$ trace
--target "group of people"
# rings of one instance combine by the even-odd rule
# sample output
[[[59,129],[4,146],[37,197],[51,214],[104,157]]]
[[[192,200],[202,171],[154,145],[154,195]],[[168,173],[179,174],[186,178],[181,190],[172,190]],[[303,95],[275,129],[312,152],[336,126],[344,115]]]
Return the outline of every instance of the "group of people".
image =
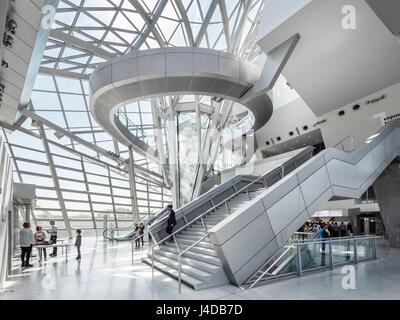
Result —
[[[36,231],[34,234],[31,228],[31,224],[29,222],[25,222],[22,228],[19,233],[19,239],[21,251],[21,267],[30,267],[34,266],[30,263],[31,252],[32,254],[32,248],[38,246],[44,246],[39,248],[39,261],[41,262],[43,257],[45,262],[47,259],[47,255],[46,246],[51,245],[55,245],[57,243],[57,239],[58,229],[54,221],[50,221],[51,228],[45,232],[41,226],[37,225],[36,227]],[[81,248],[81,230],[76,230],[76,236],[75,245],[78,254],[76,258],[77,260],[81,259],[80,246]],[[57,257],[57,247],[53,246],[53,252],[48,256],[53,257]],[[49,240],[47,234],[51,235]]]
[[[301,231],[306,232],[316,232],[320,234],[320,238],[343,237],[349,236],[353,235],[353,230],[352,226],[349,221],[346,226],[343,221],[339,225],[336,221],[331,221],[327,222],[319,221],[318,223],[306,222],[303,227]]]

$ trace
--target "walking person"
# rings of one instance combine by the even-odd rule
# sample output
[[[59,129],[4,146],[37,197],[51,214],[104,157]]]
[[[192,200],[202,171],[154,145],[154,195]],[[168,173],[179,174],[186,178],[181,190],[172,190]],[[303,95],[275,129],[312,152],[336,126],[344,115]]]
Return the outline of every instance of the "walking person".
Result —
[[[47,237],[45,233],[43,231],[41,226],[37,226],[36,228],[36,232],[34,234],[34,246],[41,245],[45,245],[47,241],[46,242]],[[39,251],[39,262],[42,262],[42,256],[44,257],[44,261],[47,261],[47,255],[46,248],[39,248],[38,253]]]
[[[172,205],[168,205],[167,207],[167,211],[170,213],[168,218],[167,221],[167,225],[166,232],[171,235],[173,233],[173,229],[174,227],[177,223],[175,216],[175,212]],[[173,242],[173,238],[172,235],[169,239],[170,242]]]
[[[56,244],[57,240],[58,229],[55,225],[55,221],[51,220],[53,221],[50,221],[51,229],[46,232],[50,233],[50,238],[51,244]],[[52,257],[56,257],[57,255],[57,247],[53,247],[53,252],[49,255]]]
[[[21,263],[22,261],[21,267],[30,267],[34,266],[29,263],[29,262],[31,254],[32,248],[34,242],[33,233],[31,229],[31,225],[29,222],[25,222],[22,229],[20,230],[19,235],[19,239],[21,250]]]
[[[76,237],[75,246],[77,249],[77,254],[78,254],[76,258],[76,260],[80,260],[81,258],[81,253],[80,249],[82,242],[81,235],[81,231],[82,230],[78,229],[76,231]]]

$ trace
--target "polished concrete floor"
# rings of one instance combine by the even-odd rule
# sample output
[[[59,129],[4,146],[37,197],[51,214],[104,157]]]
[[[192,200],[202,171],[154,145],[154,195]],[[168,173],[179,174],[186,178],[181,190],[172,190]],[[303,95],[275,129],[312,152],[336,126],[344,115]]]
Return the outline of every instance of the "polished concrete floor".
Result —
[[[379,244],[378,252],[379,260],[361,263],[356,266],[356,289],[342,289],[342,268],[306,275],[302,277],[289,279],[247,290],[228,285],[200,291],[194,291],[186,286],[182,286],[182,294],[178,293],[177,282],[162,273],[156,272],[152,278],[151,269],[139,260],[147,253],[148,245],[135,251],[134,264],[132,265],[130,244],[123,242],[116,243],[108,242],[100,238],[84,239],[84,244],[81,261],[75,261],[75,248],[71,249],[68,261],[61,255],[39,264],[36,256],[32,261],[35,267],[21,270],[19,258],[15,258],[14,267],[5,287],[0,293],[0,300],[23,299],[181,299],[237,299],[311,299],[315,300],[328,299],[400,299],[400,249],[391,249],[384,241]]]

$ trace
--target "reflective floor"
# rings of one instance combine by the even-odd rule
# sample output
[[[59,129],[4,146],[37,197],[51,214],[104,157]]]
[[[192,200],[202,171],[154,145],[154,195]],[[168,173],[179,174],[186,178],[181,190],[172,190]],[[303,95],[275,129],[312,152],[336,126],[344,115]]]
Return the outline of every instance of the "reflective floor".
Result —
[[[294,278],[269,284],[249,290],[245,290],[229,285],[199,291],[195,291],[183,285],[182,294],[178,293],[177,282],[165,275],[156,271],[152,279],[151,268],[139,261],[147,252],[149,246],[135,250],[134,265],[131,259],[131,244],[123,242],[108,242],[100,238],[86,238],[82,250],[82,261],[75,261],[75,248],[70,250],[68,262],[61,254],[56,258],[48,258],[47,262],[39,263],[36,256],[32,261],[35,267],[21,270],[19,258],[15,258],[13,271],[9,277],[5,288],[0,293],[0,299],[160,299],[318,299],[400,299],[400,249],[392,249],[384,242],[380,243],[378,249],[379,260],[360,264],[356,266],[356,289],[343,289],[342,282],[344,275],[341,267],[333,270],[306,275],[300,278]]]

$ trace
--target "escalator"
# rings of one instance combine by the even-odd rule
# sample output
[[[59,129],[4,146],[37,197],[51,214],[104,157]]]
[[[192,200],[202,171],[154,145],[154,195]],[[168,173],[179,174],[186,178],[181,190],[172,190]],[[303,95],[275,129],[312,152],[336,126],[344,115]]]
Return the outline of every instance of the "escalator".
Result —
[[[108,228],[103,231],[103,236],[105,239],[113,241],[113,240],[118,241],[128,241],[132,240],[138,236],[140,236],[139,235],[138,231],[135,231],[135,224],[133,224],[129,227],[121,228]],[[143,223],[146,231],[150,225],[167,216],[167,211],[165,208]]]

